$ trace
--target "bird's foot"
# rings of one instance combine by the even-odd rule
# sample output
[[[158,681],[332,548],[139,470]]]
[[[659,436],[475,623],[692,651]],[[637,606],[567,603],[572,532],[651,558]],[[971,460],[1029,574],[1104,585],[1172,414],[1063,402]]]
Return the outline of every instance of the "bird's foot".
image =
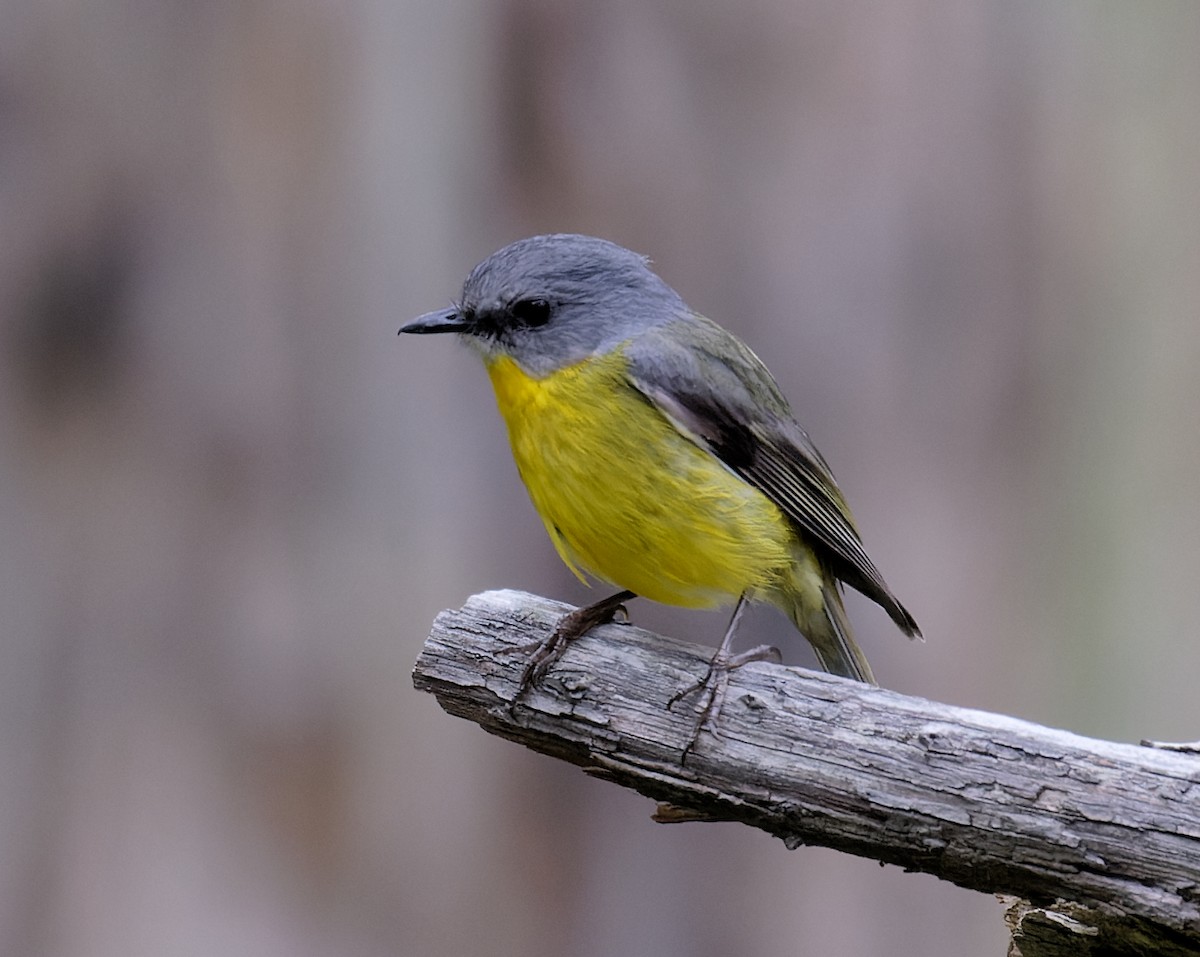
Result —
[[[684,698],[701,691],[697,704],[698,720],[682,753],[681,763],[685,763],[688,756],[693,751],[701,733],[706,732],[719,737],[716,726],[728,687],[729,673],[753,661],[773,660],[777,663],[781,661],[781,654],[778,648],[765,644],[731,656],[719,651],[713,657],[704,676],[676,692],[667,703],[668,711]]]
[[[623,591],[589,605],[576,609],[562,617],[546,639],[504,649],[508,653],[529,652],[530,657],[519,680],[518,687],[509,707],[513,708],[530,689],[541,680],[564,652],[568,643],[600,625],[613,622],[619,615],[628,622],[628,612],[624,603],[637,596],[633,592]]]

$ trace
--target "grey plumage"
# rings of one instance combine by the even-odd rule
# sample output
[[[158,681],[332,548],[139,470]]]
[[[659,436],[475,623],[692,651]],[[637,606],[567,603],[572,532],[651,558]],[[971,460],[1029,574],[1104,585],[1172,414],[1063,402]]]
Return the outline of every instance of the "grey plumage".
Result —
[[[784,610],[813,646],[826,671],[873,683],[870,667],[853,638],[842,601],[840,583],[848,584],[882,606],[900,629],[911,637],[921,634],[914,619],[898,601],[867,554],[829,466],[794,417],[787,402],[766,367],[744,343],[712,321],[690,310],[676,292],[652,271],[646,258],[607,241],[585,236],[560,234],[534,237],[508,245],[477,265],[466,279],[459,301],[450,309],[423,316],[400,330],[414,333],[459,332],[490,361],[503,357],[514,360],[533,380],[588,359],[620,350],[627,363],[625,387],[654,407],[681,434],[770,501],[790,523],[793,560],[777,583],[757,583],[741,594],[738,608],[746,598],[765,598]]]

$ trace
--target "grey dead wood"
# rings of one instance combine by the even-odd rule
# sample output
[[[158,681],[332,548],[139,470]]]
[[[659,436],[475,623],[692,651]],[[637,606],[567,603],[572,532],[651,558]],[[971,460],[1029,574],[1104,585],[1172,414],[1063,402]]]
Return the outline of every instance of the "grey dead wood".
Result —
[[[512,705],[530,642],[542,640],[569,606],[520,592],[498,591],[473,596],[463,608],[438,614],[413,673],[416,688],[432,692],[446,712],[474,721],[485,729],[655,799],[657,821],[737,821],[763,829],[791,846],[820,845],[930,874],[970,889],[1005,896],[1015,956],[1200,953],[1200,757],[1189,753],[1097,740],[999,715],[942,704],[809,671],[761,661],[733,671],[715,734],[703,733],[681,764],[697,718],[690,697],[669,711],[665,704],[675,692],[703,675],[712,649],[620,624],[604,625],[572,643],[541,684]]]

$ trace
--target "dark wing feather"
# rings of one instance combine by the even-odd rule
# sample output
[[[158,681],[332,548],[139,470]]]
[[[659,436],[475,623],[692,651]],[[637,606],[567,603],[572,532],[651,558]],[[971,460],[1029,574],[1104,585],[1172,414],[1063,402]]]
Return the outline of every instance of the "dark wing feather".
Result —
[[[825,461],[806,434],[793,419],[785,399],[763,364],[742,342],[705,318],[693,315],[641,335],[627,347],[632,384],[685,434],[719,458],[726,466],[769,497],[803,533],[835,576],[880,604],[907,635],[920,634],[914,619],[893,595],[865,551],[846,504]]]

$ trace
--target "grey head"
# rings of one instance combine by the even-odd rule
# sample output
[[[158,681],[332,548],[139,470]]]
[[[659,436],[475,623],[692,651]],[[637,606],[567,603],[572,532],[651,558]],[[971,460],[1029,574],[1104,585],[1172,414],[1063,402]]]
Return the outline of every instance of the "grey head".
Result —
[[[488,358],[508,355],[530,374],[540,376],[593,355],[604,353],[643,331],[690,314],[680,297],[649,268],[647,258],[608,241],[584,235],[554,234],[526,238],[506,246],[479,263],[466,278],[460,299],[449,309],[424,315],[401,328],[400,332],[422,334],[452,332],[461,334]]]

